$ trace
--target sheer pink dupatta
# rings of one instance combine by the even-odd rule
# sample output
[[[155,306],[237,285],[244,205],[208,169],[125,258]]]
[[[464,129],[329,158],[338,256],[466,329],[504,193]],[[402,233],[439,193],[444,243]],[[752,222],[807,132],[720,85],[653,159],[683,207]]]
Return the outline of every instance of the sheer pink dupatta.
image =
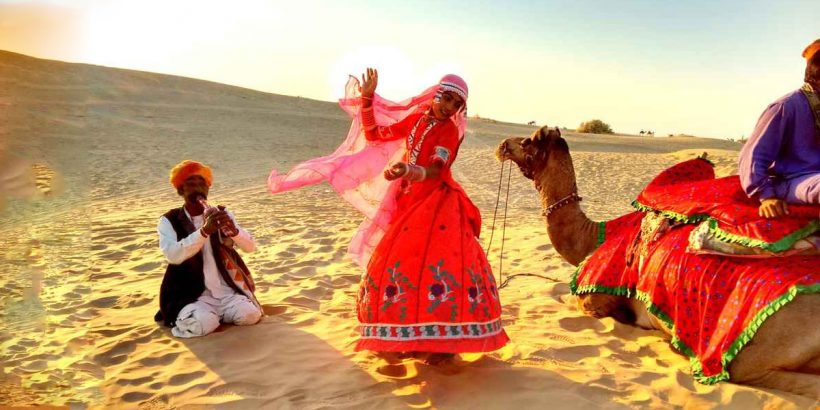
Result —
[[[361,127],[359,81],[351,75],[345,87],[345,97],[339,101],[340,106],[353,120],[346,139],[332,154],[303,162],[297,165],[286,174],[282,175],[273,170],[268,179],[268,189],[274,194],[326,181],[348,202],[366,217],[349,245],[348,254],[365,269],[373,251],[388,227],[396,208],[396,195],[399,185],[398,181],[387,181],[383,176],[383,172],[390,163],[401,161],[406,149],[404,140],[367,142]],[[373,106],[377,124],[388,127],[418,110],[426,109],[438,89],[437,85],[429,88],[419,95],[395,104],[379,96],[374,96]]]

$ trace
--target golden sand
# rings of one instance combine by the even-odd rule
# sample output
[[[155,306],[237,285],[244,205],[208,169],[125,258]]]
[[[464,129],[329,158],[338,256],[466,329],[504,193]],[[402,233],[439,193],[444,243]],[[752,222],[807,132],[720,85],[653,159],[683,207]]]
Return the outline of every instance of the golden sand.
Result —
[[[504,248],[504,274],[535,273],[559,279],[517,278],[501,291],[504,325],[513,342],[495,353],[462,355],[456,363],[434,367],[412,359],[390,361],[352,349],[356,340],[354,302],[361,270],[345,257],[346,247],[361,218],[324,185],[275,196],[267,194],[264,183],[272,166],[282,171],[299,161],[331,152],[346,134],[349,122],[335,104],[281,96],[185,78],[40,60],[0,51],[0,148],[31,165],[41,193],[59,176],[59,193],[6,198],[2,220],[0,323],[0,403],[12,406],[42,404],[105,408],[229,407],[234,408],[733,408],[808,408],[814,403],[800,396],[725,383],[704,387],[693,380],[687,359],[673,351],[659,333],[581,315],[566,284],[574,269],[556,254],[546,235],[535,190],[516,170],[512,178]],[[156,225],[160,214],[182,202],[165,180],[170,167],[186,157],[212,165],[215,177],[211,202],[227,205],[257,240],[258,251],[244,257],[258,283],[258,297],[268,314],[259,325],[248,327],[226,327],[205,338],[182,340],[152,321],[165,262],[158,248]],[[655,138],[564,133],[573,153],[584,209],[593,220],[606,220],[630,211],[630,201],[656,173],[675,162],[708,150],[720,173],[733,172],[739,144],[698,138]],[[492,156],[496,144],[510,135],[527,136],[535,127],[478,120],[472,122],[453,172],[484,215],[483,243],[488,241],[500,166]],[[489,257],[498,275],[500,234],[498,230]]]

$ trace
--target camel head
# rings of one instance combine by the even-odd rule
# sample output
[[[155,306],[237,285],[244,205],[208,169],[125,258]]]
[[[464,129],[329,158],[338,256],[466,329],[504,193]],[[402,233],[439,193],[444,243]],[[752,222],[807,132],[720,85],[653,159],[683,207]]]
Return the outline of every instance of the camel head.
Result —
[[[536,131],[529,138],[511,137],[501,142],[496,151],[496,158],[500,161],[512,160],[519,168],[526,178],[532,179],[546,169],[553,154],[561,154],[568,155],[569,151],[567,142],[562,138],[558,127],[551,129],[545,126]]]

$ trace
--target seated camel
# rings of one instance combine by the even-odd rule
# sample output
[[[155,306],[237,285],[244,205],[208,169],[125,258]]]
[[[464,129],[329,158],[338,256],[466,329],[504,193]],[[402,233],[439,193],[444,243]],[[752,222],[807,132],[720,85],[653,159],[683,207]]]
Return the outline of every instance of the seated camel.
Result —
[[[744,341],[735,356],[725,367],[727,377],[711,379],[715,382],[728,378],[731,382],[765,388],[771,388],[820,399],[820,326],[813,322],[820,314],[820,294],[816,293],[799,293],[759,324],[750,340]],[[603,224],[592,221],[582,212],[577,191],[576,178],[567,142],[562,138],[559,130],[543,127],[528,138],[508,138],[499,145],[496,155],[500,161],[511,160],[517,164],[524,176],[533,181],[541,202],[548,235],[556,251],[571,264],[578,266],[600,245],[599,230],[603,229]],[[587,314],[598,318],[610,316],[621,322],[663,331],[675,344],[677,337],[668,317],[658,317],[658,310],[633,294],[620,295],[594,292],[578,295],[579,307]],[[817,284],[810,289],[817,289]]]

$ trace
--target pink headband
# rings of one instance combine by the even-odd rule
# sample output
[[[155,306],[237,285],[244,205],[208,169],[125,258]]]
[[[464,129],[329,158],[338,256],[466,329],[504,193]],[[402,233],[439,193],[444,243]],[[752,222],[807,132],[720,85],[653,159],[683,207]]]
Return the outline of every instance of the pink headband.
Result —
[[[468,88],[466,82],[460,77],[453,74],[449,74],[442,77],[439,83],[440,87],[440,90],[445,92],[448,91],[453,92],[460,96],[464,101],[466,103],[468,96]]]

